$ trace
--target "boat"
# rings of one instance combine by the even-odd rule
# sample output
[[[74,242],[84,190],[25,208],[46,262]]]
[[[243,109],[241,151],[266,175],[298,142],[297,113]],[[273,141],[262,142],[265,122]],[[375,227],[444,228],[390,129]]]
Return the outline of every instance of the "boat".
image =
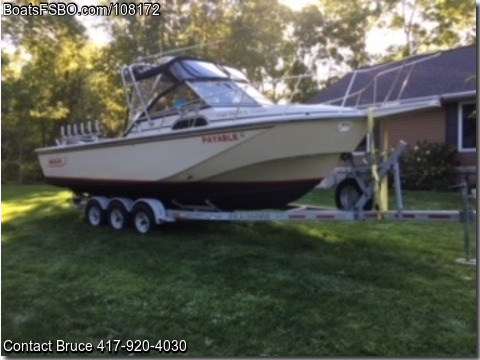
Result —
[[[67,125],[54,145],[36,150],[46,182],[52,185],[69,189],[77,195],[157,199],[170,208],[197,207],[205,206],[224,210],[275,209],[284,207],[310,191],[337,166],[342,153],[352,152],[363,139],[367,131],[367,123],[365,111],[345,107],[326,105],[275,104],[254,87],[242,72],[230,66],[218,62],[183,56],[163,56],[152,61],[141,60],[123,67],[120,71],[129,109],[129,122],[122,136],[113,138],[102,137],[98,124]]]

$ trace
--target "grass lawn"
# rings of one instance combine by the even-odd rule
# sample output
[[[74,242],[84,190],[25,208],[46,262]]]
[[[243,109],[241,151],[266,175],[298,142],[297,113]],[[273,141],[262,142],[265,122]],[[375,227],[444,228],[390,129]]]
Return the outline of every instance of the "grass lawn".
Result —
[[[455,264],[455,259],[463,256],[463,225],[446,223],[357,222],[315,223],[179,223],[166,225],[145,236],[137,235],[132,228],[118,233],[108,228],[90,228],[80,214],[67,203],[69,193],[46,186],[2,186],[1,292],[2,340],[44,342],[60,340],[71,342],[90,342],[95,347],[102,340],[149,340],[152,345],[159,340],[185,339],[188,344],[187,356],[246,356],[251,355],[310,356],[475,356],[477,351],[476,330],[476,269]],[[405,193],[406,209],[460,209],[461,202],[459,194]],[[316,190],[302,201],[312,204],[333,205],[333,192]]]

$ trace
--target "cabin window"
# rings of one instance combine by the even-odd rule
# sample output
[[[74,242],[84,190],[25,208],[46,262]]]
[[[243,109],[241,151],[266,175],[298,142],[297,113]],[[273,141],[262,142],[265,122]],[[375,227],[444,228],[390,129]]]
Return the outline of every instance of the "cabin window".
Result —
[[[153,114],[168,110],[177,111],[181,110],[184,106],[193,104],[194,102],[198,102],[200,101],[196,95],[191,89],[184,85],[180,85],[178,88],[171,91],[160,97],[153,106],[149,109],[149,113]]]
[[[458,148],[460,152],[476,151],[477,118],[476,109],[476,103],[459,103],[458,128]]]
[[[142,81],[138,82],[138,88],[139,94],[132,100],[134,100],[132,104],[134,109],[140,109],[143,113],[143,105],[147,106],[147,107],[151,106],[153,101],[162,93],[167,91],[168,89],[173,88],[174,84],[169,78],[163,75],[159,75],[159,76],[146,79]],[[156,103],[153,107],[157,106]],[[138,96],[140,94],[141,98]]]
[[[190,128],[195,127],[205,126],[207,125],[207,121],[203,118],[194,118],[190,119],[183,119],[176,122],[172,127],[173,130],[177,130]]]

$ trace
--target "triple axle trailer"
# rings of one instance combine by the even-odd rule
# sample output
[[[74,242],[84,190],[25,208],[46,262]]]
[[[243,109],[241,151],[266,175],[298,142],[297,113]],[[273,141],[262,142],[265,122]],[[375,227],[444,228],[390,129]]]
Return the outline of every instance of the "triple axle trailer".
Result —
[[[348,172],[343,180],[337,186],[335,196],[338,209],[333,209],[295,205],[283,210],[241,211],[223,211],[210,204],[201,207],[178,204],[178,208],[172,209],[166,208],[160,199],[150,198],[133,199],[126,197],[119,197],[111,198],[104,196],[92,196],[87,198],[84,204],[85,216],[89,224],[96,227],[108,223],[114,230],[121,230],[131,225],[139,234],[145,234],[149,232],[155,227],[164,223],[188,220],[193,221],[264,222],[269,221],[360,221],[375,220],[461,222],[465,224],[465,234],[466,252],[470,253],[470,225],[476,222],[476,210],[471,206],[466,183],[460,186],[463,202],[462,210],[454,211],[434,211],[404,210],[400,182],[399,158],[407,146],[404,142],[400,142],[396,149],[387,157],[373,164],[362,166],[356,166],[350,154],[345,154],[343,158],[348,164]],[[379,182],[386,178],[389,174],[393,175],[396,203],[396,210],[390,211],[384,211],[379,208],[373,209]],[[82,198],[77,196],[75,201],[78,205],[82,203]],[[375,170],[373,177],[371,170],[374,164]]]

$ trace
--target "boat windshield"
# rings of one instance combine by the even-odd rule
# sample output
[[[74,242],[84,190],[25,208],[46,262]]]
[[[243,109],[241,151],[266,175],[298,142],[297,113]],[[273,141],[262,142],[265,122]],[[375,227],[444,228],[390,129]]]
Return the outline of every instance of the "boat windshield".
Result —
[[[127,98],[130,111],[130,123],[153,114],[176,112],[186,109],[199,109],[206,106],[213,107],[223,107],[256,106],[273,105],[271,101],[249,84],[248,80],[242,72],[231,67],[211,62],[193,59],[184,59],[166,58],[159,65],[153,66],[140,64],[131,66],[122,74],[127,93]],[[123,74],[131,74],[129,78]]]
[[[249,106],[270,105],[273,103],[254,88],[254,87],[247,83],[241,83],[227,80],[217,81],[201,81],[189,82],[189,84],[196,93],[209,105],[213,107],[244,106]]]
[[[159,75],[145,79],[136,83],[136,88],[132,85],[130,91],[131,96],[130,100],[131,108],[131,116],[136,117],[140,114],[143,113],[145,108],[149,109],[149,112],[153,112],[151,111],[158,106],[156,104],[160,98],[160,94],[166,93],[173,89],[176,84],[163,74],[159,74]],[[154,112],[158,112],[157,108]]]

